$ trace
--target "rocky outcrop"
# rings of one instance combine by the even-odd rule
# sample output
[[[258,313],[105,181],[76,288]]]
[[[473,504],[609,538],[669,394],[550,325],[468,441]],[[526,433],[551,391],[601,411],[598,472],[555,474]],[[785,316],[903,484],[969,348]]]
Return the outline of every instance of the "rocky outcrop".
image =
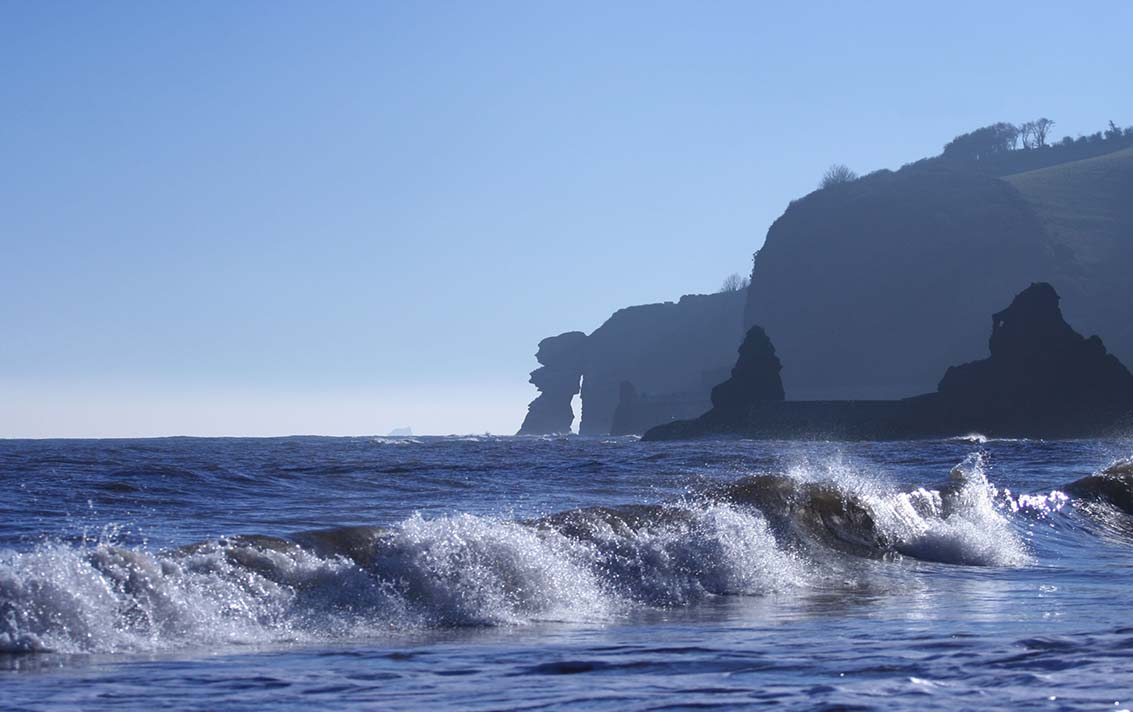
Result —
[[[882,171],[796,199],[771,227],[754,264],[744,326],[761,325],[771,335],[784,366],[782,376],[789,399],[899,399],[932,390],[946,367],[980,358],[986,336],[983,329],[987,313],[1008,302],[1020,286],[1038,280],[1049,282],[1066,298],[1067,319],[1087,333],[1102,333],[1111,352],[1133,368],[1133,280],[1128,280],[1127,267],[1133,259],[1133,150],[1116,141],[1080,149],[1013,151],[993,161],[924,160],[895,172]]]
[[[570,432],[574,417],[572,402],[574,396],[579,393],[581,376],[584,368],[586,337],[585,333],[574,331],[540,340],[536,359],[543,366],[531,372],[530,381],[541,393],[529,405],[528,412],[518,433],[522,435],[565,433]]]
[[[879,173],[817,191],[792,203],[771,228],[754,264],[744,326],[760,325],[771,335],[784,366],[782,376],[788,398],[803,400],[898,399],[932,390],[945,367],[979,358],[986,337],[983,326],[990,311],[1008,302],[1020,286],[1038,279],[1053,280],[1056,261],[1039,220],[1018,191],[1004,180],[937,167]]]
[[[737,361],[728,380],[714,387],[711,392],[712,412],[721,417],[743,416],[754,405],[767,401],[783,401],[785,397],[780,372],[782,367],[769,338],[762,328],[754,325],[747,333],[739,349]]]
[[[662,423],[646,432],[650,439],[667,439],[694,436],[701,433],[732,432],[744,424],[762,420],[759,414],[769,407],[775,412],[784,400],[784,391],[780,375],[782,367],[769,338],[762,328],[755,326],[747,331],[738,351],[738,357],[729,378],[711,389],[711,409],[694,419]],[[623,393],[623,403],[628,399]]]
[[[1064,319],[1059,305],[1060,299],[1051,284],[1037,283],[1017,295],[1008,308],[994,315],[989,358],[949,368],[940,382],[937,393],[925,403],[931,420],[984,433],[1042,436],[1049,435],[1091,434],[1113,420],[1114,415],[1133,411],[1133,374],[1114,356],[1108,353],[1099,336],[1082,337]]]
[[[1099,337],[1084,338],[1064,321],[1055,289],[1047,283],[1035,283],[1016,296],[1008,307],[994,315],[988,358],[949,368],[934,393],[900,400],[784,401],[743,397],[750,389],[720,386],[731,410],[716,408],[698,419],[659,426],[646,433],[645,439],[658,440],[718,434],[736,434],[764,438],[906,439],[946,437],[976,432],[999,437],[1064,438],[1127,434],[1133,426],[1133,376],[1117,358],[1107,352]],[[766,357],[769,344],[762,345],[763,366],[750,372],[769,380],[776,364]]]
[[[1005,179],[1018,190],[1039,218],[1060,264],[1055,285],[1065,301],[1064,310],[1069,321],[1084,332],[1103,334],[1109,351],[1133,368],[1133,280],[1129,280],[1129,265],[1133,263],[1133,179],[1133,148],[1114,153],[1010,176]]]
[[[632,420],[634,432],[644,432],[644,428],[679,417],[688,417],[690,407],[701,413],[708,408],[711,388],[722,380],[735,360],[736,349],[743,337],[742,323],[745,295],[743,290],[706,295],[685,295],[677,302],[635,306],[619,310],[589,336],[582,388],[582,416],[579,432],[584,435],[606,435],[614,430],[614,414],[620,399],[622,381],[629,381],[641,395],[647,395],[652,405],[641,414],[649,416]],[[673,411],[665,408],[665,401],[677,407]]]
[[[694,392],[657,394],[639,393],[630,381],[623,381],[620,388],[618,404],[615,409],[609,435],[641,434],[657,425],[678,420],[694,418],[708,411],[712,405],[704,389]]]
[[[557,360],[546,340],[540,345],[540,363],[546,354],[556,364],[533,372],[532,380],[543,392],[532,404],[520,433],[568,432],[571,421],[570,397],[578,391],[578,374],[582,374],[580,434],[593,435],[642,433],[653,425],[696,416],[710,409],[710,389],[726,377],[743,334],[741,329],[745,299],[743,291],[731,291],[708,295],[684,295],[679,301],[636,306],[619,310],[587,337],[579,332],[571,332],[571,354],[582,353],[581,361]]]

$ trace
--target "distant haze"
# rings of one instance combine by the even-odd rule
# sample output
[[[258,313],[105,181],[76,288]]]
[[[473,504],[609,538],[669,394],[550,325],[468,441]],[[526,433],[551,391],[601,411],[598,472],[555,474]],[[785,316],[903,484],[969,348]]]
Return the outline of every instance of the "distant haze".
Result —
[[[0,127],[0,437],[197,435],[380,434],[409,425],[415,433],[515,432],[535,391],[526,381],[540,338],[574,329],[591,332],[617,308],[716,290],[729,273],[746,273],[770,223],[838,162],[861,174],[935,154],[956,135],[993,122],[1053,118],[1052,139],[1133,123],[1127,32],[1133,21],[1130,3],[991,5],[984,3],[829,3],[776,7],[755,3],[474,3],[447,5],[346,2],[330,5],[265,3],[123,4],[6,3],[0,10],[1,111]]]

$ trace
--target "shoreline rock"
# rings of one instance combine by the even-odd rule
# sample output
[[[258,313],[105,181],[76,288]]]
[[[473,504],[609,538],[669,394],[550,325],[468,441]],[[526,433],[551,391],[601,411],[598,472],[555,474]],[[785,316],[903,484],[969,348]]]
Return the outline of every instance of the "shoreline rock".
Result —
[[[975,432],[994,437],[1061,438],[1094,437],[1126,433],[1133,429],[1133,376],[1117,358],[1107,352],[1099,336],[1082,337],[1063,319],[1056,290],[1047,283],[1034,283],[1015,297],[1008,308],[994,314],[988,358],[948,368],[936,392],[899,400],[783,401],[763,398],[749,390],[751,381],[730,380],[719,386],[721,404],[699,418],[662,425],[647,431],[643,440],[668,440],[720,435],[773,439],[810,439],[881,440],[949,437]],[[760,372],[742,352],[734,373],[743,366],[765,379],[778,376],[777,363],[765,362]]]

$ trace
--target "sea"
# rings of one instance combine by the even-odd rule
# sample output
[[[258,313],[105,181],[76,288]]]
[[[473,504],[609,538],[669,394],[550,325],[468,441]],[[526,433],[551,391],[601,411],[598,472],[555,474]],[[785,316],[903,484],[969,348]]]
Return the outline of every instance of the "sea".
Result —
[[[1007,441],[972,435],[937,441],[856,443],[725,440],[655,443],[628,437],[401,437],[0,441],[0,708],[7,710],[316,710],[649,710],[765,708],[819,710],[1125,710],[1133,705],[1133,515],[1128,514],[1133,440]],[[1096,487],[1068,485],[1091,475]]]

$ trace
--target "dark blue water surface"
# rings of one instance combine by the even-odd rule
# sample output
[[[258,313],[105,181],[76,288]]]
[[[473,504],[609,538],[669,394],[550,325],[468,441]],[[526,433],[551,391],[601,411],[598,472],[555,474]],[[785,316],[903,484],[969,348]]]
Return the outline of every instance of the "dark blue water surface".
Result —
[[[807,709],[1124,709],[1133,703],[1133,518],[1109,503],[1062,495],[1063,486],[1133,454],[1131,441],[1044,442],[971,439],[905,443],[640,442],[632,438],[340,438],[0,441],[0,708],[255,709],[270,707],[313,709],[665,709],[761,706]]]

